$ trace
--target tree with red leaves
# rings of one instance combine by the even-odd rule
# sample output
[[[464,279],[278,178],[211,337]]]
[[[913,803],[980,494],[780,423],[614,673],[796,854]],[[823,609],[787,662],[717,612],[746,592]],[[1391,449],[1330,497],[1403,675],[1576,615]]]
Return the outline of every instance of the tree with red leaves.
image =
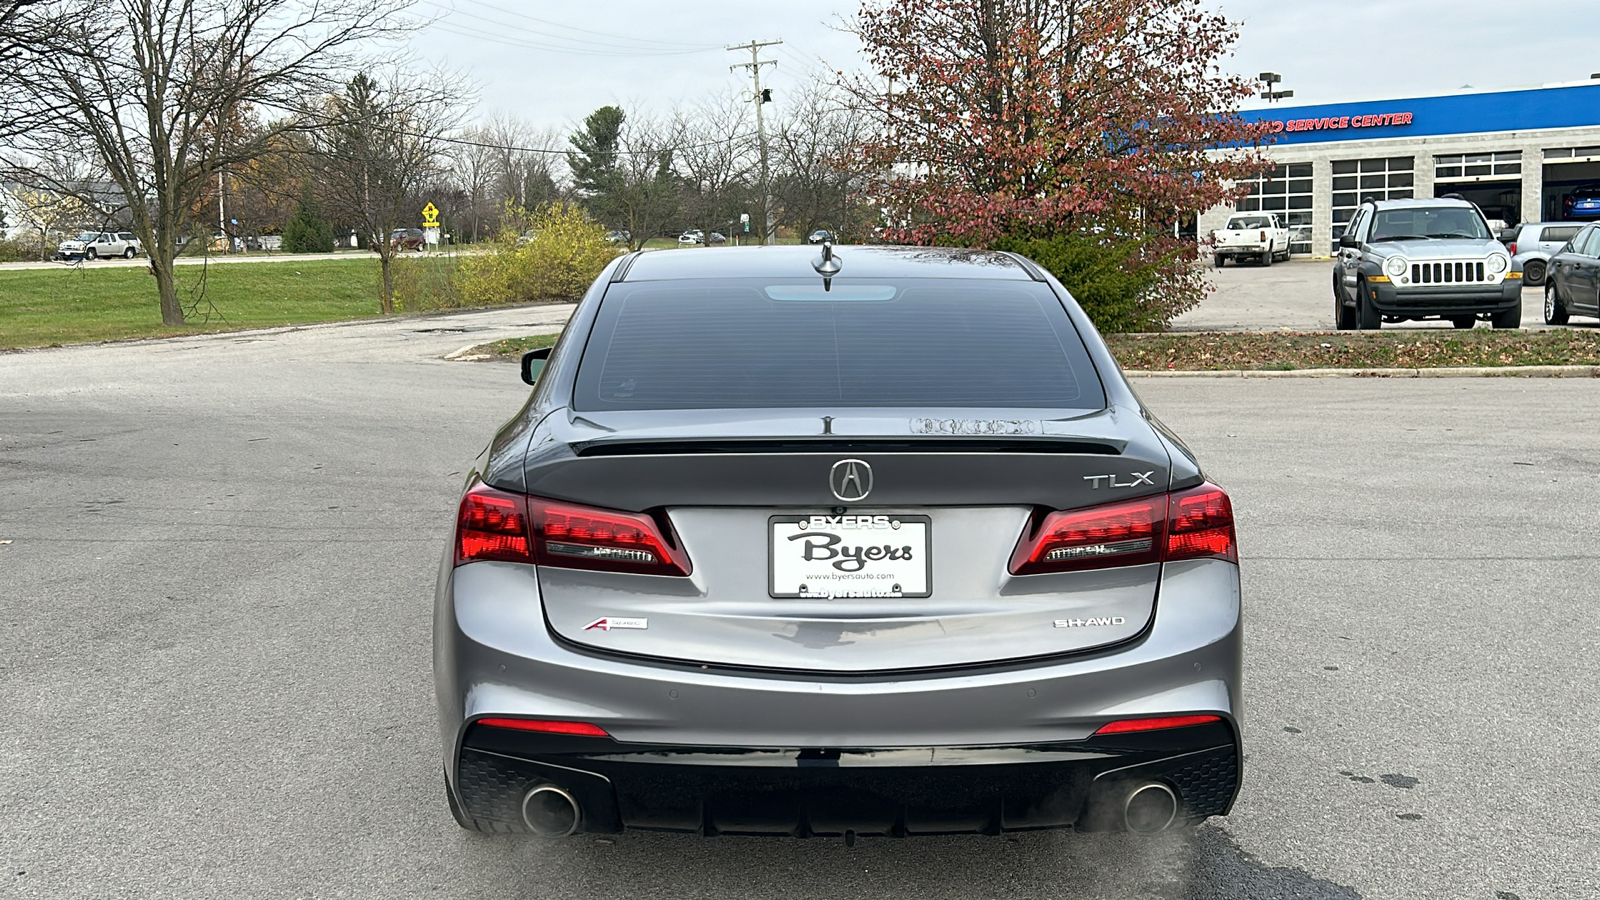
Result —
[[[880,126],[860,150],[877,175],[867,190],[887,220],[885,240],[1029,250],[1079,293],[1070,276],[1083,267],[1120,270],[1123,312],[1096,316],[1102,329],[1159,328],[1200,299],[1206,283],[1193,265],[1197,244],[1174,235],[1175,221],[1237,197],[1236,181],[1261,169],[1262,128],[1237,117],[1239,103],[1256,91],[1254,81],[1224,73],[1219,66],[1239,34],[1235,24],[1202,8],[1199,0],[867,0],[855,23],[873,70],[849,85],[861,104],[877,114]]]

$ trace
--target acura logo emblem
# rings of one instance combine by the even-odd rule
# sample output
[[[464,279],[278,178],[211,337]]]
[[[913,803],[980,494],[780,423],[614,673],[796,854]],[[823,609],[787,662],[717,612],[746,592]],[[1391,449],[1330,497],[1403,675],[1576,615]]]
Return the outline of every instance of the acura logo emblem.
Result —
[[[830,471],[829,484],[834,496],[841,501],[856,502],[866,499],[873,487],[873,474],[871,466],[867,462],[856,459],[846,459],[835,463]]]

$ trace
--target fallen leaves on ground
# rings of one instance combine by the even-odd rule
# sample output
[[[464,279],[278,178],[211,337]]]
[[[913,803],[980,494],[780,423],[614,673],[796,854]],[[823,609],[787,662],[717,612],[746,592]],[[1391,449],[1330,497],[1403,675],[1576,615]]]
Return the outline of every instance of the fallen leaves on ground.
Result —
[[[1127,334],[1106,336],[1107,345],[1126,370],[1283,370],[1337,368],[1417,368],[1555,365],[1600,365],[1600,331],[1568,329],[1537,331],[1475,329],[1469,331],[1208,333]]]

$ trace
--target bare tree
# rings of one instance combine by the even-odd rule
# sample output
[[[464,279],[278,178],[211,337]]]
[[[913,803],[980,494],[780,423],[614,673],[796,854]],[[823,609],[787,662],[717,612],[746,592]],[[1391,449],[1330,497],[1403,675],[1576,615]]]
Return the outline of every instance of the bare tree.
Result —
[[[755,197],[749,180],[756,164],[756,145],[747,125],[748,100],[743,93],[724,93],[704,100],[688,110],[679,109],[674,116],[674,135],[680,147],[676,155],[683,191],[684,214],[688,221],[708,232],[727,226],[742,212],[752,212],[751,200],[759,207],[759,197]]]
[[[281,133],[322,124],[288,114],[254,133],[237,127],[248,106],[285,112],[298,108],[306,96],[326,93],[340,82],[360,41],[395,35],[410,25],[402,14],[410,0],[116,0],[50,0],[38,14],[68,14],[45,51],[29,54],[6,87],[14,103],[44,121],[17,139],[6,162],[17,181],[72,194],[75,186],[56,183],[34,163],[41,152],[73,150],[93,155],[129,212],[129,224],[148,252],[165,325],[183,324],[172,264],[192,216],[222,169],[252,161]],[[99,206],[100,199],[79,195],[86,202]]]
[[[821,227],[856,238],[868,220],[875,218],[873,211],[862,206],[857,197],[864,164],[852,150],[871,133],[872,119],[846,102],[849,98],[832,86],[815,81],[798,92],[780,122],[772,143],[775,172],[773,187],[774,198],[781,211],[781,219],[803,236]]]
[[[492,135],[489,128],[479,125],[465,129],[461,135],[461,143],[451,145],[449,160],[454,182],[464,195],[464,208],[461,212],[462,220],[459,224],[466,227],[474,244],[485,233],[499,203],[495,190],[499,168],[500,150],[491,143]]]
[[[54,106],[36,107],[25,103],[23,95],[10,89],[10,85],[24,75],[27,65],[35,56],[48,50],[56,41],[63,19],[60,10],[51,8],[46,0],[0,0],[0,85],[6,86],[0,92],[0,138],[24,133],[55,113]]]
[[[665,123],[631,118],[623,128],[614,184],[607,199],[620,223],[629,232],[633,249],[641,249],[646,241],[663,230],[681,224],[683,206],[681,184],[674,170],[675,130]]]
[[[391,72],[382,83],[363,73],[354,77],[342,93],[328,98],[325,113],[329,126],[315,133],[320,186],[331,213],[356,226],[381,260],[380,309],[385,315],[394,313],[391,233],[396,228],[418,220],[420,213],[419,193],[425,185],[439,174],[444,150],[442,138],[456,126],[461,104],[445,78],[413,77]]]
[[[531,209],[545,203],[566,198],[567,192],[563,186],[560,169],[561,157],[557,150],[561,140],[560,132],[553,128],[539,129],[513,117],[501,116],[491,120],[486,127],[489,142],[495,146],[497,154],[496,207],[508,200],[525,209]]]

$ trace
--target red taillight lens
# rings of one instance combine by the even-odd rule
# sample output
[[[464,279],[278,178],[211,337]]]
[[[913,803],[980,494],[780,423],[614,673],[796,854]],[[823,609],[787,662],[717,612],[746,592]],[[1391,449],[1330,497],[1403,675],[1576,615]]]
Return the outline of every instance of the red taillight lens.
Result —
[[[600,509],[508,493],[478,483],[462,498],[458,520],[455,565],[484,560],[536,563],[547,566],[687,577],[692,569],[687,555],[650,515]]]
[[[1216,558],[1237,563],[1236,539],[1231,501],[1221,489],[1209,483],[1191,490],[1170,495],[1165,560],[1170,561],[1203,558]]]
[[[533,719],[489,717],[477,720],[474,724],[489,727],[545,733],[595,737],[611,737],[605,730],[593,724],[582,722]]]
[[[535,536],[538,561],[541,565],[677,576],[688,576],[691,567],[687,556],[675,542],[671,541],[650,515],[599,509],[529,497],[528,506]]]
[[[1013,555],[1010,572],[1020,574],[1126,566],[1159,561],[1163,521],[1166,510],[1166,497],[1159,496],[1084,510],[1053,512],[1046,517],[1031,541],[1025,535]]]
[[[456,538],[456,566],[472,561],[495,560],[527,563],[534,561],[530,552],[528,521],[524,497],[499,491],[479,483],[471,488],[463,497],[460,505]]]
[[[1513,243],[1509,244],[1507,249],[1511,255],[1515,256],[1517,253],[1517,245],[1514,241]]]
[[[1259,241],[1264,244],[1267,240],[1267,235],[1266,231],[1261,231],[1259,237]]]
[[[1096,730],[1096,735],[1133,733],[1184,727],[1221,721],[1220,717],[1215,715],[1188,715],[1184,716],[1154,717],[1113,721]]]
[[[1009,569],[1013,575],[1118,567],[1197,558],[1216,558],[1238,562],[1231,504],[1225,492],[1213,485],[1205,484],[1193,489],[1086,509],[1051,512],[1033,533],[1024,533],[1013,554]]]

